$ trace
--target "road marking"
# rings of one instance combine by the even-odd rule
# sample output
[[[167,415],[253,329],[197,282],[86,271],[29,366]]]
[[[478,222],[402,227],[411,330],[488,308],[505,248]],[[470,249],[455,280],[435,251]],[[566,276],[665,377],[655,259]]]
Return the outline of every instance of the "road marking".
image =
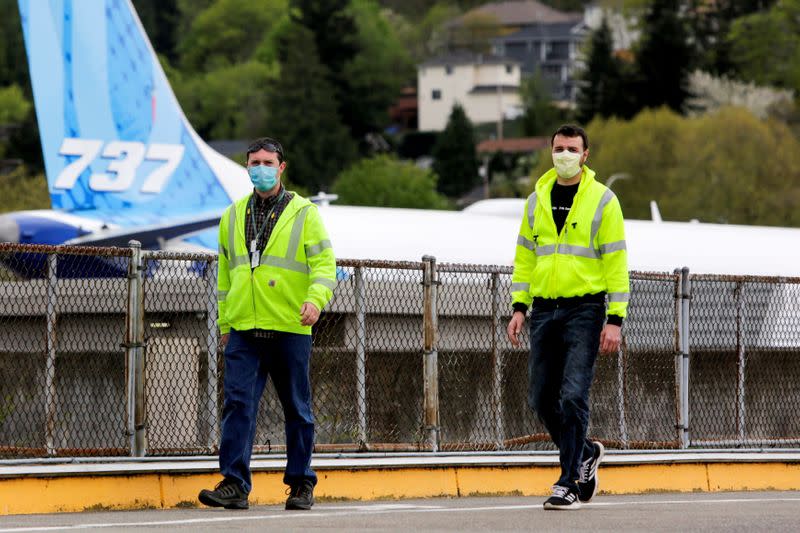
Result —
[[[57,526],[31,526],[0,529],[0,533],[9,533],[43,531],[63,531],[83,529],[123,528],[134,528],[154,526],[172,526],[281,519],[312,518],[330,518],[342,516],[400,513],[442,513],[537,509],[542,509],[541,503],[520,505],[501,505],[466,507],[451,507],[405,504],[385,504],[345,506],[327,511],[294,512],[290,513],[282,511],[276,514],[264,515],[231,516],[142,522],[94,523]],[[800,502],[800,497],[775,497],[767,498],[686,499],[680,500],[644,500],[617,502],[600,502],[584,504],[587,508],[638,505],[668,505],[736,503],[793,502]]]

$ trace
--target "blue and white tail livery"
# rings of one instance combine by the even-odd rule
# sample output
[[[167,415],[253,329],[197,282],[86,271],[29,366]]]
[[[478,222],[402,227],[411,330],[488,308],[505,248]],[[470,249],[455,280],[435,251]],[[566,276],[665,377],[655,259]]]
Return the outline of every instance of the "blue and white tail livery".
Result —
[[[2,216],[0,240],[27,243],[124,244],[130,238],[138,238],[148,249],[216,224],[225,207],[252,189],[244,168],[208,148],[186,120],[130,0],[18,0],[52,206],[52,210],[20,212]],[[196,244],[216,250],[215,237],[196,236]]]

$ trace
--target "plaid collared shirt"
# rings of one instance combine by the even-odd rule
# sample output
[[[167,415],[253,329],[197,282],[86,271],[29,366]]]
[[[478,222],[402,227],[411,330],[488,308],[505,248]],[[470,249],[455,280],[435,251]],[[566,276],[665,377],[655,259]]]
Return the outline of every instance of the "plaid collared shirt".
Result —
[[[250,244],[255,237],[258,229],[265,225],[262,233],[258,236],[257,249],[263,253],[279,218],[295,194],[284,190],[282,184],[279,193],[273,196],[263,199],[253,190],[253,200],[248,206],[245,221],[245,231],[248,253],[250,249]],[[249,332],[256,338],[274,338],[275,331],[254,329]],[[254,209],[254,217],[250,214],[250,209]],[[264,224],[268,216],[271,218]],[[253,218],[255,222],[254,227]]]

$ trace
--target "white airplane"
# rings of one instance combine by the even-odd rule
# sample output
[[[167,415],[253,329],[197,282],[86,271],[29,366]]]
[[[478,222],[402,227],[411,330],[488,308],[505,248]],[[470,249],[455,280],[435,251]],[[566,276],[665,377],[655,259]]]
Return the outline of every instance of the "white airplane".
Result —
[[[49,189],[53,209],[0,214],[0,242],[47,244],[124,245],[131,239],[138,239],[145,248],[187,249],[217,252],[217,220],[226,206],[253,190],[244,168],[214,151],[198,136],[184,116],[130,0],[96,0],[76,2],[46,2],[35,0],[19,0]],[[433,255],[441,262],[512,265],[523,200],[483,200],[461,212],[326,205],[319,206],[339,258],[419,261],[423,255]],[[663,272],[687,265],[694,273],[800,275],[800,229],[628,220],[626,224],[630,269]],[[13,264],[20,273],[41,271],[41,256],[38,265],[25,265],[26,257],[17,257]],[[60,269],[58,275],[82,275],[78,270]]]

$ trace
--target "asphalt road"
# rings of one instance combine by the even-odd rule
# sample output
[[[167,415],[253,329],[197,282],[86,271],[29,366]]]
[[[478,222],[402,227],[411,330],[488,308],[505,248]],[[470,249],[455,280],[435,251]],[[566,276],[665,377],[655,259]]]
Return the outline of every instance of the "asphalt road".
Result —
[[[579,511],[543,511],[541,497],[445,498],[357,503],[353,502],[318,502],[311,512],[288,512],[277,506],[252,507],[249,511],[230,511],[215,509],[152,510],[16,516],[0,518],[0,532],[91,530],[112,531],[303,531],[313,530],[340,531],[605,531],[748,531],[800,531],[800,492],[750,492],[736,493],[653,494],[626,496],[599,496]]]

